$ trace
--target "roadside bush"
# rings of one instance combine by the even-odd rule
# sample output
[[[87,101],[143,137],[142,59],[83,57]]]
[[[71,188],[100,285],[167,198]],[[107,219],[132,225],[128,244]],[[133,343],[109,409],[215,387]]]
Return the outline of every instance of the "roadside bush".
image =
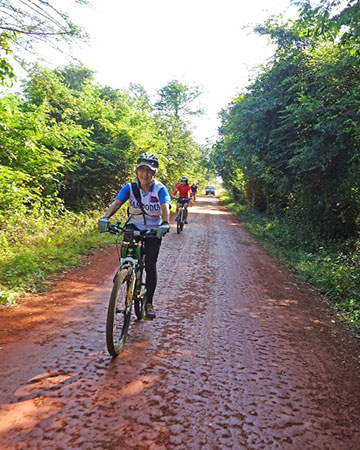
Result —
[[[16,227],[9,227],[5,233],[2,229],[0,236],[1,247],[0,252],[0,304],[13,303],[18,295],[46,289],[49,275],[79,264],[83,255],[91,253],[95,249],[109,245],[114,242],[114,236],[107,234],[99,234],[97,227],[97,221],[103,212],[94,211],[90,214],[77,214],[69,212],[51,218],[41,217],[24,217],[21,223],[18,223]]]
[[[255,212],[248,207],[233,202],[229,196],[225,195],[220,199],[224,205],[237,215],[239,219],[249,231],[252,234],[258,238],[260,243],[283,263],[298,277],[314,286],[335,305],[341,317],[356,331],[360,333],[360,240],[355,245],[350,240],[347,246],[345,242],[331,244],[317,242],[317,247],[311,242],[312,250],[309,250],[309,244],[305,241],[298,229],[284,219],[273,217]]]

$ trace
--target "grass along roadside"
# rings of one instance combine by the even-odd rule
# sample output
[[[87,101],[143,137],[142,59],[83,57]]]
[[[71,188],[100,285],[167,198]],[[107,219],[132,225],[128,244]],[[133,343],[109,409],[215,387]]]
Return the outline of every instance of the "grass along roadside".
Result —
[[[41,221],[23,220],[18,228],[4,231],[0,235],[0,304],[7,304],[14,303],[19,295],[46,290],[49,277],[66,269],[80,264],[82,256],[89,254],[96,248],[102,248],[114,243],[114,236],[107,233],[100,234],[97,229],[97,221],[101,214],[96,211],[89,214],[83,214],[67,213],[59,217]]]
[[[307,251],[301,237],[284,220],[255,213],[246,206],[236,203],[225,194],[220,199],[223,205],[235,214],[252,235],[257,237],[261,245],[288,267],[294,274],[315,287],[335,305],[341,318],[348,323],[353,330],[360,334],[360,242],[358,242],[357,248],[350,252],[345,252],[341,249],[334,247],[330,249],[320,244],[315,251]]]

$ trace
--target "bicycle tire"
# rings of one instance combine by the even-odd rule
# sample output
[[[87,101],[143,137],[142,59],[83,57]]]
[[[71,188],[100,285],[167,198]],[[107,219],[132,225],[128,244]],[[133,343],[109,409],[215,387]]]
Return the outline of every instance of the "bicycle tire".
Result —
[[[183,211],[181,208],[179,211],[177,225],[177,234],[180,234],[181,230],[182,232],[183,226]]]
[[[106,342],[108,353],[115,358],[121,351],[125,343],[131,316],[131,308],[128,304],[129,288],[130,282],[128,277],[129,273],[129,269],[120,270],[115,277],[112,291],[110,297],[107,315],[106,328]]]
[[[145,271],[142,269],[138,275],[140,278],[140,284],[138,290],[138,291],[134,297],[134,306],[135,314],[138,320],[141,320],[143,317],[146,291],[145,286]]]

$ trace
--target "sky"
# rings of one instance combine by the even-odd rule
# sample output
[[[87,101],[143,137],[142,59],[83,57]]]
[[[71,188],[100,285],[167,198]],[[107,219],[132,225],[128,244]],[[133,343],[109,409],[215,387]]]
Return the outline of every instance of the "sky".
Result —
[[[73,21],[84,28],[90,36],[89,44],[73,45],[72,54],[83,62],[85,66],[95,71],[95,79],[102,84],[117,88],[128,88],[129,83],[140,83],[152,97],[156,99],[156,91],[175,79],[190,86],[201,86],[204,91],[198,102],[205,110],[205,116],[194,121],[194,136],[199,143],[205,143],[206,139],[214,140],[219,124],[218,113],[229,104],[232,98],[249,84],[249,79],[255,75],[258,65],[266,63],[275,50],[266,37],[253,34],[251,25],[262,23],[273,14],[294,14],[294,9],[289,9],[291,0],[91,0],[91,7],[74,7],[70,0],[61,1],[62,9],[68,10]]]

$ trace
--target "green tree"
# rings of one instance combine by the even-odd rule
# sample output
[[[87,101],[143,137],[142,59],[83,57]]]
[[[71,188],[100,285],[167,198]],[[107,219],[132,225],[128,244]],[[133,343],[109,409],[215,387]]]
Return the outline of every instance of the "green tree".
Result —
[[[140,110],[141,111],[151,112],[152,108],[150,101],[150,97],[143,86],[140,84],[134,83],[130,83],[129,88],[130,98],[132,101],[135,108]]]
[[[130,91],[115,89],[95,83],[92,71],[81,65],[64,67],[52,70],[36,65],[30,70],[30,76],[23,84],[23,95],[3,96],[0,100],[0,149],[0,165],[4,168],[2,173],[9,179],[12,170],[14,174],[14,189],[18,189],[19,174],[24,173],[24,189],[29,189],[29,195],[24,197],[24,208],[31,207],[31,203],[25,199],[34,194],[39,200],[48,205],[50,200],[63,202],[65,207],[74,210],[83,210],[109,202],[123,184],[133,178],[138,154],[147,151],[155,152],[160,158],[159,178],[166,184],[173,185],[184,172],[190,177],[199,177],[202,155],[199,146],[194,140],[185,122],[153,112],[147,93],[140,85],[132,85]],[[11,201],[11,194],[9,190],[6,202]],[[20,197],[14,196],[17,203]]]
[[[193,104],[202,93],[201,89],[198,86],[190,87],[174,79],[158,91],[159,100],[155,104],[155,108],[160,111],[164,115],[168,117],[174,116],[177,121],[184,120],[191,116],[198,116],[204,113],[201,108],[194,108]]]
[[[354,49],[359,43],[355,31],[349,46],[349,29],[338,28],[340,39],[329,39],[330,28],[334,32],[333,24],[329,17],[329,28],[321,35],[318,27],[317,32],[309,32],[316,16],[316,10],[311,15],[308,4],[306,12],[298,21],[277,24],[273,19],[257,30],[270,36],[278,44],[274,57],[242,95],[238,96],[223,113],[219,139],[213,157],[227,186],[233,186],[238,177],[238,168],[243,173],[245,182],[242,195],[255,208],[278,214],[285,214],[308,239],[337,239],[356,238],[359,228],[359,162],[360,158],[359,137],[359,95],[358,56]],[[341,38],[347,33],[346,42]]]
[[[174,80],[158,91],[159,98],[154,107],[157,112],[155,116],[161,140],[165,145],[164,153],[162,158],[164,162],[164,181],[168,181],[169,184],[174,185],[182,175],[187,175],[189,178],[198,179],[201,166],[202,157],[199,144],[196,143],[192,135],[188,119],[193,116],[200,116],[203,112],[201,108],[197,108],[194,104],[202,93],[199,87],[191,87]]]

